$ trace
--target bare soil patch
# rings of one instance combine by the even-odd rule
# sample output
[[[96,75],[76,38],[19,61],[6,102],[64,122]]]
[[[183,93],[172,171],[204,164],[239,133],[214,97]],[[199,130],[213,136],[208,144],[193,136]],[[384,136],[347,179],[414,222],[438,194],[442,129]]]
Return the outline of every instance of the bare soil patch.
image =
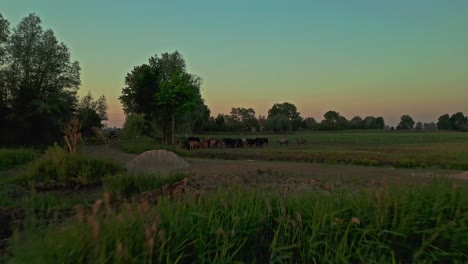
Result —
[[[431,178],[441,176],[453,179],[458,185],[468,187],[468,172],[448,170],[416,169],[397,169],[389,167],[371,167],[333,164],[317,164],[301,162],[288,162],[245,160],[228,160],[187,158],[186,160],[191,166],[183,170],[192,175],[189,185],[206,190],[216,189],[222,187],[241,186],[246,189],[250,186],[261,187],[267,190],[305,191],[310,190],[333,191],[341,190],[350,191],[364,187],[370,187],[385,183],[408,184],[426,184]],[[136,155],[124,153],[117,146],[107,145],[87,146],[83,149],[85,153],[107,158],[123,165],[136,157]]]
[[[159,173],[167,173],[183,169],[190,167],[190,164],[176,154],[170,151],[162,150],[151,150],[143,153],[139,155],[130,161],[126,163],[126,167],[129,172],[138,173],[158,172]]]

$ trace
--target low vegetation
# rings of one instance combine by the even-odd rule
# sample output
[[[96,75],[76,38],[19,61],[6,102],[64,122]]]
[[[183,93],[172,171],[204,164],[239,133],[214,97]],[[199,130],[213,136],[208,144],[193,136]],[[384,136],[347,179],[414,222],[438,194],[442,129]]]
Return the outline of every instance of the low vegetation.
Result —
[[[92,158],[83,155],[71,154],[59,147],[55,146],[48,149],[46,153],[42,157],[32,164],[26,173],[26,180],[35,184],[36,187],[51,184],[53,188],[57,185],[64,186],[76,186],[93,184],[97,184],[101,183],[101,179],[107,175],[113,175],[124,170],[122,167],[110,161]]]
[[[120,263],[190,263],[275,262],[326,263],[393,263],[397,262],[412,263],[449,262],[462,263],[468,261],[467,251],[468,245],[467,231],[468,211],[465,206],[468,201],[468,194],[454,187],[449,181],[439,181],[424,187],[400,188],[387,186],[366,191],[352,197],[346,194],[335,194],[305,193],[293,195],[267,195],[239,190],[213,193],[197,199],[180,199],[174,200],[162,199],[154,206],[147,203],[125,203],[117,207],[111,205],[109,195],[97,201],[91,209],[77,208],[74,217],[58,225],[49,225],[43,229],[27,228],[22,232],[15,234],[11,242],[11,248],[15,263],[63,263],[67,262]]]
[[[24,164],[33,160],[37,157],[38,157],[38,152],[33,149],[21,148],[19,149],[0,149],[0,171],[3,170],[9,169],[15,166],[19,165]]]
[[[178,173],[166,176],[165,175],[151,174],[139,174],[135,175],[122,173],[124,174],[112,175],[104,177],[103,182],[104,191],[110,194],[114,197],[120,198],[127,198],[137,194],[144,193],[142,192],[155,190],[164,186],[181,180],[187,177],[187,175],[183,173]]]

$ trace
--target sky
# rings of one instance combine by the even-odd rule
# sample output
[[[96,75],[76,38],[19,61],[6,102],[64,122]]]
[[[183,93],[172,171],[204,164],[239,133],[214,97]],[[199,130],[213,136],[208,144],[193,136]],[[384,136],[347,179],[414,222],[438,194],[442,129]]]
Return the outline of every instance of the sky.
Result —
[[[229,113],[232,107],[254,108],[257,115],[265,115],[274,103],[289,102],[295,104],[303,117],[313,117],[320,121],[326,111],[333,110],[350,119],[354,116],[383,116],[387,124],[396,125],[403,114],[410,114],[415,121],[432,122],[445,113],[468,112],[468,0],[442,0],[333,0],[314,1],[238,0],[234,1],[204,0],[140,1],[98,0],[0,0],[0,12],[13,26],[30,13],[35,13],[41,17],[44,28],[52,28],[58,39],[69,47],[73,60],[78,60],[82,66],[80,96],[91,91],[95,98],[105,94],[109,104],[109,126],[121,126],[125,119],[119,99],[125,76],[135,66],[147,63],[150,56],[177,50],[184,56],[189,72],[203,78],[202,95],[213,116]]]

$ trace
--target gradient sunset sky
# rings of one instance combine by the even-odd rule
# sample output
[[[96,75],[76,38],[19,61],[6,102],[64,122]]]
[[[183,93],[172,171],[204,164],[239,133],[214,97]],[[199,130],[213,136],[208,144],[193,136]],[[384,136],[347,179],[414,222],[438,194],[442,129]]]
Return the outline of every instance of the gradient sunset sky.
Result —
[[[415,120],[424,122],[435,121],[442,114],[461,111],[468,115],[468,0],[401,0],[385,1],[381,0],[265,1],[246,0],[226,1],[177,1],[33,0],[0,0],[0,12],[14,26],[24,17],[33,12],[42,17],[43,27],[53,29],[58,38],[70,48],[73,60],[78,60],[82,66],[80,96],[90,91],[94,96],[105,95],[110,105],[108,126],[121,126],[125,118],[118,98],[124,85],[124,77],[134,66],[146,63],[150,56],[176,50],[180,51],[186,60],[189,72],[203,77],[202,94],[213,115],[230,112],[231,107],[251,107],[264,116],[274,103],[290,102],[295,104],[303,117],[314,117],[320,121],[327,110],[336,110],[349,119],[356,115],[363,117],[367,115],[383,116],[388,124],[395,125],[402,114],[410,114]]]

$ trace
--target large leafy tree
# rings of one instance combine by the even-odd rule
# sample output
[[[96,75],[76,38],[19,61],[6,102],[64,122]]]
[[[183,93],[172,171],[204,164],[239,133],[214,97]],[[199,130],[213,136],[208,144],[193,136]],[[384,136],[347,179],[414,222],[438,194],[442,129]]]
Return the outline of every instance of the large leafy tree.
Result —
[[[78,61],[71,61],[70,53],[66,45],[57,40],[54,33],[51,29],[43,30],[40,19],[36,14],[31,14],[21,20],[18,25],[11,30],[9,35],[8,24],[1,16],[0,21],[0,42],[4,42],[2,49],[3,56],[0,62],[0,104],[2,124],[3,128],[0,137],[3,142],[27,144],[46,144],[58,139],[61,133],[62,126],[71,119],[76,105],[76,93],[80,83],[80,67]]]
[[[437,125],[438,129],[443,130],[451,130],[453,129],[451,120],[449,114],[445,114],[441,116],[438,119]]]
[[[81,132],[86,136],[94,133],[93,128],[101,128],[105,125],[102,123],[108,119],[107,111],[108,107],[107,102],[105,96],[101,96],[95,101],[90,91],[88,94],[82,98],[78,103],[77,108],[77,116],[81,124]]]
[[[462,130],[462,128],[464,129],[468,124],[468,117],[465,117],[463,113],[462,112],[458,112],[456,113],[451,115],[450,117],[450,121],[453,129],[458,130]]]
[[[229,127],[233,130],[247,131],[253,128],[258,128],[258,124],[257,120],[255,116],[255,110],[251,108],[233,107],[231,110],[230,115],[227,116],[227,120],[226,120],[228,127]]]
[[[125,86],[122,90],[122,94],[119,98],[123,105],[125,114],[136,113],[143,114],[145,119],[155,123],[162,133],[165,142],[174,143],[174,135],[177,128],[185,131],[188,124],[192,130],[197,127],[201,127],[200,123],[209,119],[210,114],[200,94],[201,78],[187,72],[186,67],[185,60],[179,52],[176,51],[172,53],[165,53],[160,56],[154,56],[149,58],[148,64],[144,64],[140,66],[136,66],[125,78]]]
[[[287,102],[283,102],[285,103],[280,103],[274,104],[270,110],[268,112],[268,118],[279,115],[287,117],[290,120],[292,128],[293,129],[295,130],[301,127],[302,123],[302,118],[297,110],[296,106],[294,104]]]
[[[398,126],[397,125],[397,129],[402,130],[410,130],[414,128],[415,123],[411,116],[409,115],[402,115],[400,119],[400,122]]]

